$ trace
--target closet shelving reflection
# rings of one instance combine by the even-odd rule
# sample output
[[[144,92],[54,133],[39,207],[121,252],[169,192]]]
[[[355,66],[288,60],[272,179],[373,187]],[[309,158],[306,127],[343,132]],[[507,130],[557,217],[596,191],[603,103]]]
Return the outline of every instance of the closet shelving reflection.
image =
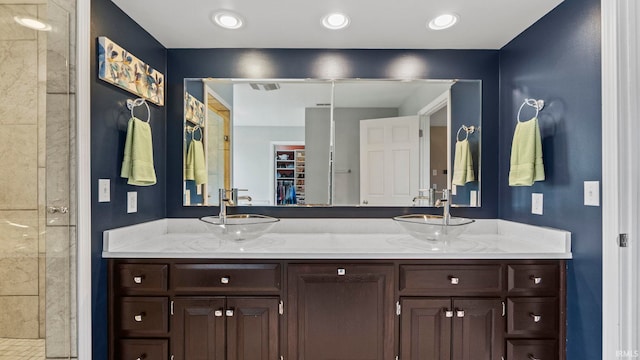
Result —
[[[305,204],[305,153],[304,146],[287,146],[275,149],[275,196],[274,203],[277,205],[296,205]]]

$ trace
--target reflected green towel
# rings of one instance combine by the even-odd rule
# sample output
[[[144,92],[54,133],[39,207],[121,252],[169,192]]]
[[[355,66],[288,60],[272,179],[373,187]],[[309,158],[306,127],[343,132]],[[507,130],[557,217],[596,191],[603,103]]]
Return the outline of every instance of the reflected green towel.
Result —
[[[459,186],[463,186],[469,182],[475,181],[475,177],[473,167],[473,162],[469,143],[467,139],[456,142],[454,162],[454,172],[452,180],[452,184]]]
[[[187,153],[187,157],[185,167],[185,175],[184,173],[185,180],[194,180],[197,186],[199,185],[207,183],[207,171],[204,153],[204,148],[202,142],[198,140],[192,140],[189,145]]]
[[[518,122],[515,130],[512,144],[509,177],[509,186],[531,186],[536,181],[543,181],[545,178],[542,155],[542,147],[540,131],[538,123],[538,119],[534,117],[530,120],[525,122]]]
[[[124,158],[122,164],[121,177],[128,178],[128,184],[140,186],[148,186],[156,184],[156,177],[154,168],[153,157],[152,135],[150,124],[134,117],[132,117],[128,123],[127,134],[125,143]]]

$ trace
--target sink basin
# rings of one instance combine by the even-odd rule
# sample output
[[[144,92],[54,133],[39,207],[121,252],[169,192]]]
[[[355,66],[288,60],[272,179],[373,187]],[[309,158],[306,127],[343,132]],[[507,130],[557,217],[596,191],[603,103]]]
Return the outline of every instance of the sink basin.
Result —
[[[281,221],[277,218],[263,215],[253,214],[236,214],[232,215],[227,215],[225,224],[222,222],[218,216],[206,216],[199,219],[207,224],[209,229],[218,237],[227,240],[235,240],[235,241],[256,239],[267,232],[276,222]]]
[[[454,238],[462,234],[471,223],[476,221],[472,219],[451,217],[448,225],[444,225],[444,221],[443,216],[437,215],[412,214],[412,215],[397,216],[393,218],[405,231],[415,238],[423,240],[436,241],[450,239]]]

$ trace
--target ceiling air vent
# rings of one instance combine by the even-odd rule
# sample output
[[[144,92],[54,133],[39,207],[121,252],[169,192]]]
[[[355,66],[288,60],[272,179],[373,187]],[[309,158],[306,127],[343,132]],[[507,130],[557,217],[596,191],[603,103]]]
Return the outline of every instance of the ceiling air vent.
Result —
[[[250,83],[251,88],[255,90],[260,90],[269,91],[276,90],[280,88],[280,85],[277,83]]]

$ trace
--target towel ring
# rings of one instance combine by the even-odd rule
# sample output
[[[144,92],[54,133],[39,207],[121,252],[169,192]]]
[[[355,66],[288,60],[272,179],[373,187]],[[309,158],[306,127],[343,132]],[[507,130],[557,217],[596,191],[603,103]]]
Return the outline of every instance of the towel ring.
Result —
[[[544,100],[539,100],[526,98],[518,110],[517,119],[518,122],[521,122],[520,118],[521,112],[524,106],[527,105],[533,107],[536,111],[536,115],[533,117],[537,118],[540,110],[542,110],[544,106]]]
[[[474,126],[470,126],[468,127],[462,124],[457,133],[456,138],[457,141],[463,141],[468,139],[469,135],[475,131],[475,127]],[[466,134],[466,137],[462,140],[459,139],[460,132],[464,130]]]
[[[192,133],[192,140],[198,141],[202,141],[203,137],[203,133],[202,128],[198,125],[197,125],[193,128]],[[200,135],[201,135],[199,140],[198,140],[195,138],[197,129],[198,130],[200,130]]]
[[[142,98],[138,98],[134,100],[128,99],[127,100],[127,108],[130,109],[132,119],[134,116],[134,108],[140,106],[144,104],[146,106],[147,110],[147,118],[146,122],[149,123],[150,121],[150,109],[148,104],[146,100]]]

